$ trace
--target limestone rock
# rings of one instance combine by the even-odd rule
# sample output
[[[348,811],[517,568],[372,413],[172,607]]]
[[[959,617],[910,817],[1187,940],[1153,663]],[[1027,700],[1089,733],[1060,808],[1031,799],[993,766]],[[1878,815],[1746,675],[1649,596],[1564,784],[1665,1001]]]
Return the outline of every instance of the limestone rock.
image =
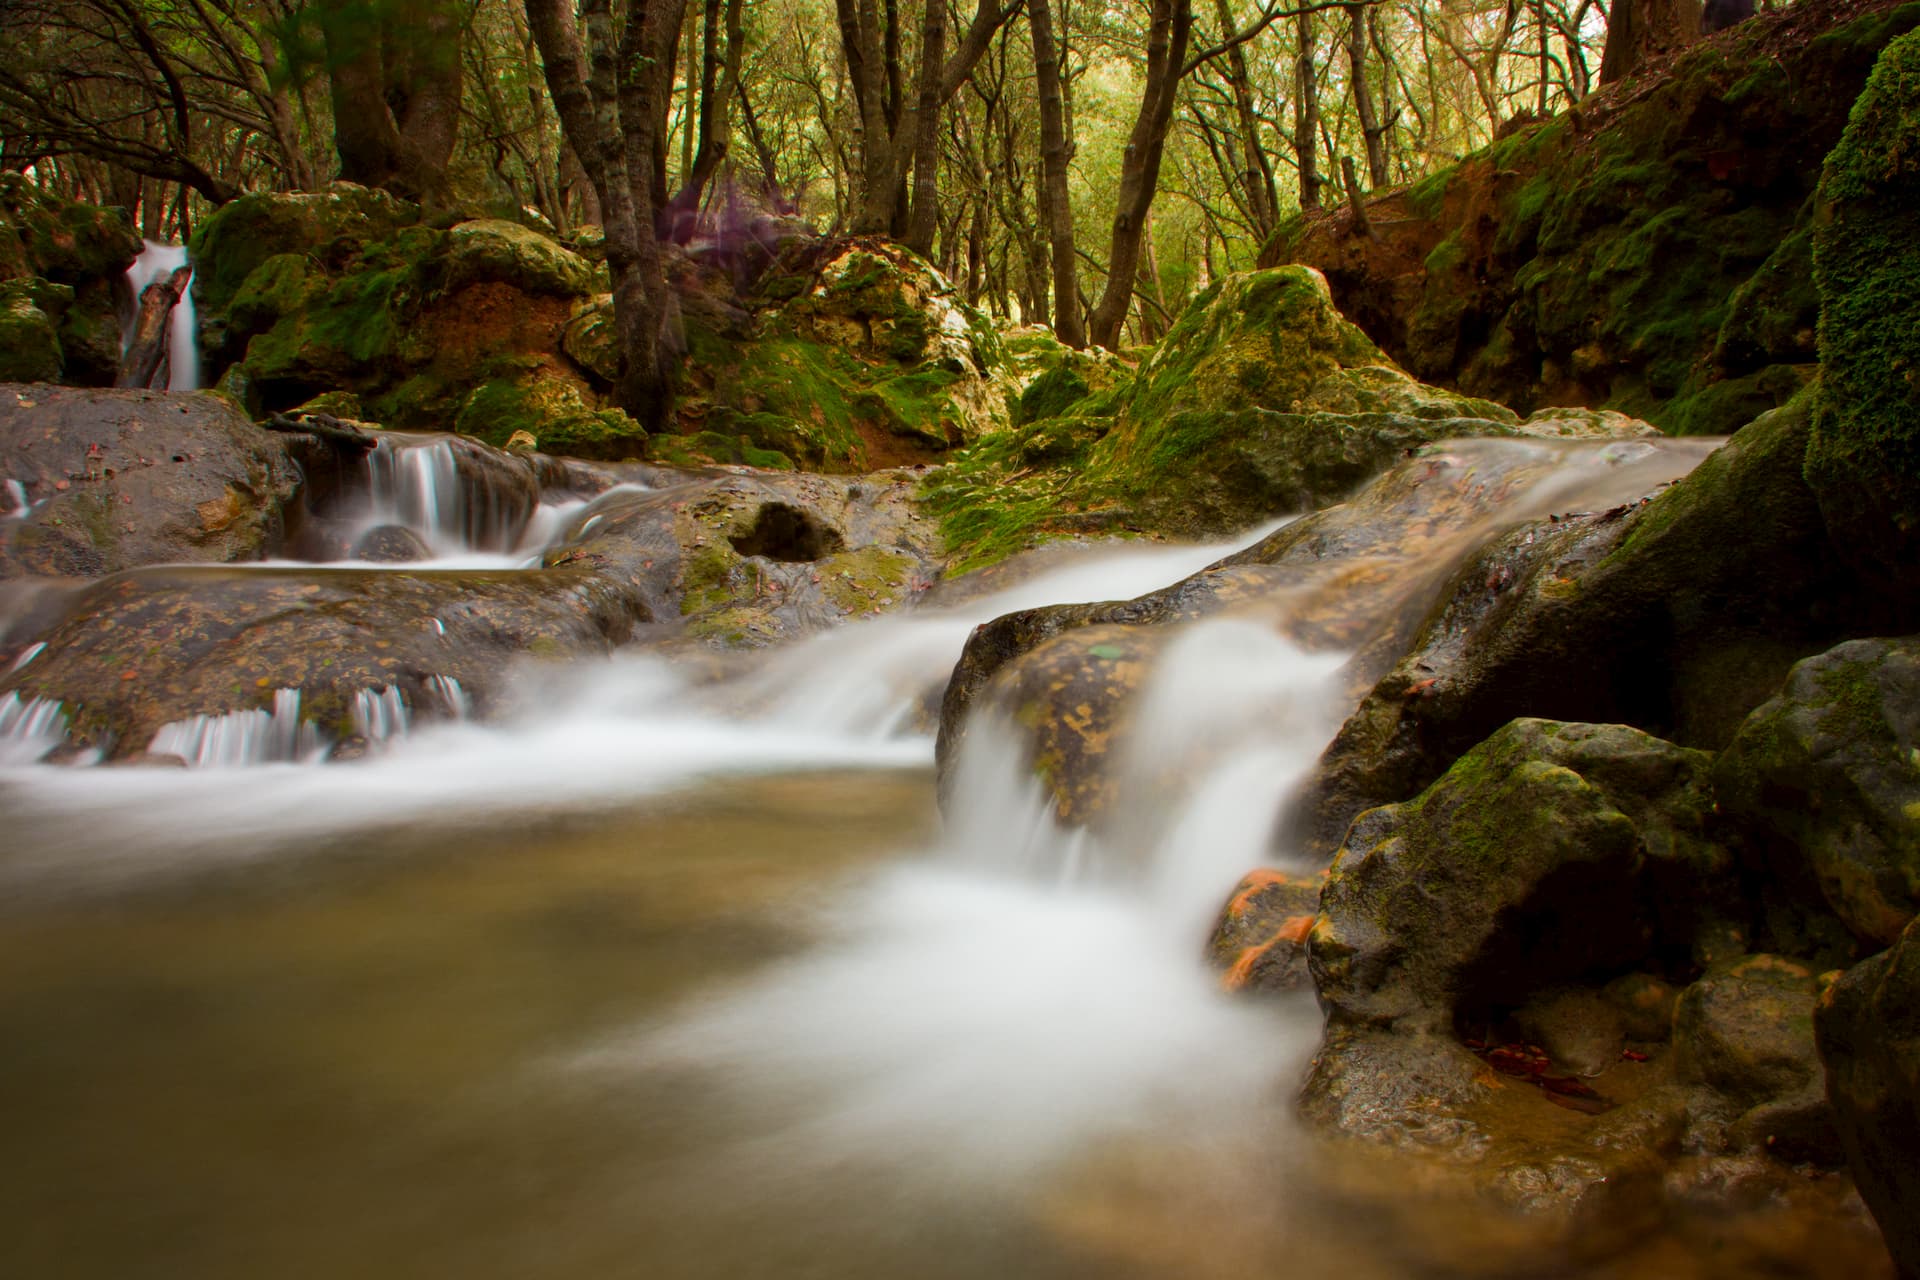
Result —
[[[212,394],[69,389],[42,385],[0,385],[0,451],[7,459],[7,478],[20,483],[33,511],[0,527],[0,578],[29,574],[88,578],[136,566],[172,562],[226,562],[258,559],[275,551],[284,532],[284,510],[300,482],[282,439],[255,426],[223,398]]]
[[[1814,883],[1827,904],[1864,944],[1890,946],[1920,909],[1920,639],[1850,641],[1795,666],[1782,693],[1755,711],[1720,758],[1714,774],[1723,807],[1759,841],[1774,872],[1789,884]]]

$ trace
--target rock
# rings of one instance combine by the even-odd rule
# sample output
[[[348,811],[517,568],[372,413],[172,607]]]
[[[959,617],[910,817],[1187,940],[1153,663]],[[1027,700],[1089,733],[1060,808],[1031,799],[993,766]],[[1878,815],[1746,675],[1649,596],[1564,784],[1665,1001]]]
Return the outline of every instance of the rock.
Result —
[[[1262,868],[1245,875],[1223,909],[1208,943],[1208,961],[1222,974],[1222,986],[1231,991],[1288,992],[1309,986],[1306,945],[1308,932],[1318,908],[1322,878]]]
[[[1514,1015],[1515,1024],[1526,1040],[1545,1049],[1555,1064],[1577,1075],[1596,1076],[1620,1060],[1627,1036],[1618,1009],[1599,992],[1580,988],[1563,987],[1544,990],[1531,997]]]
[[[685,636],[721,648],[755,647],[811,633],[846,619],[907,607],[937,574],[936,534],[911,504],[912,478],[881,474],[859,479],[762,473],[687,478],[654,490],[613,489],[582,510],[544,558],[548,566],[585,567],[642,601],[655,620],[681,619]]]
[[[1726,1142],[1736,1149],[1768,1149],[1788,1160],[1837,1160],[1832,1116],[1823,1093],[1813,1027],[1815,981],[1807,966],[1763,953],[1715,968],[1680,994],[1673,1025],[1676,1079],[1683,1084],[1704,1085],[1714,1094],[1708,1107],[1731,1115]]]
[[[190,255],[196,267],[194,294],[203,325],[215,331],[207,353],[210,358],[221,352],[221,316],[254,272],[278,255],[297,255],[328,264],[352,259],[366,245],[386,239],[419,221],[420,209],[381,190],[338,181],[322,192],[249,193],[229,202],[200,224],[190,244]]]
[[[1378,682],[1330,745],[1298,811],[1295,837],[1315,848],[1330,848],[1356,813],[1415,794],[1460,754],[1517,715],[1632,724],[1689,746],[1718,749],[1731,739],[1748,712],[1775,693],[1793,663],[1850,635],[1914,628],[1916,607],[1866,587],[1840,560],[1801,473],[1808,428],[1805,400],[1754,422],[1653,501],[1520,527],[1494,540],[1462,566],[1397,662]]]
[[[410,530],[400,526],[382,525],[368,531],[352,549],[352,558],[375,563],[408,563],[432,559],[432,552],[418,536]]]
[[[300,481],[280,438],[253,425],[225,399],[211,394],[75,389],[0,385],[0,454],[7,458],[8,478],[21,483],[33,508],[31,515],[0,526],[0,576],[92,577],[140,565],[174,562],[226,562],[258,559],[278,549],[286,508]]]
[[[1601,993],[1613,1008],[1626,1035],[1631,1039],[1644,1042],[1665,1041],[1671,1037],[1674,1011],[1679,997],[1679,990],[1662,979],[1646,973],[1635,973],[1622,976],[1608,983]]]
[[[1920,594],[1920,383],[1912,363],[1912,336],[1920,321],[1920,254],[1913,245],[1920,228],[1920,172],[1911,161],[1920,109],[1920,32],[1910,32],[1888,42],[1850,115],[1846,131],[1826,161],[1820,185],[1822,213],[1813,230],[1814,278],[1819,290],[1821,379],[1806,463],[1806,477],[1844,555],[1874,578],[1912,596]]]
[[[1298,267],[1228,276],[1197,295],[1131,379],[1105,387],[1070,363],[1036,376],[1020,398],[1020,424],[1013,433],[984,440],[929,482],[927,496],[963,566],[974,567],[1027,547],[1042,535],[1120,527],[1193,537],[1233,533],[1267,517],[1330,505],[1419,445],[1450,438],[1518,434],[1515,415],[1501,406],[1417,383],[1396,367],[1335,309],[1319,273]]]
[[[1316,987],[1332,1018],[1343,1023],[1440,1034],[1460,1018],[1520,1007],[1545,988],[1604,980],[1637,967],[1660,947],[1688,946],[1698,925],[1694,903],[1683,899],[1675,912],[1650,910],[1648,903],[1682,894],[1713,904],[1731,868],[1711,840],[1708,758],[1627,728],[1519,720],[1468,753],[1418,799],[1361,814],[1333,863],[1309,944]]]
[[[300,716],[331,739],[348,736],[355,694],[391,685],[416,708],[434,700],[426,684],[435,675],[456,678],[482,714],[500,703],[512,667],[527,656],[556,659],[606,654],[649,617],[630,593],[581,569],[510,573],[168,567],[127,572],[103,580],[73,600],[64,618],[42,637],[48,648],[29,667],[0,679],[0,692],[61,702],[76,740],[126,758],[143,752],[164,723],[271,707],[278,689],[300,690]]]
[[[453,425],[457,431],[503,448],[517,436],[533,440],[538,449],[570,456],[611,461],[638,458],[645,450],[648,432],[622,409],[592,407],[577,381],[536,371],[532,374],[492,380],[476,386],[462,403]]]
[[[1615,411],[1574,407],[1550,407],[1537,410],[1518,425],[1520,433],[1548,438],[1628,438],[1658,436],[1663,433],[1651,424]]]
[[[39,304],[53,296],[55,288],[37,277],[0,282],[0,382],[52,382],[59,379],[63,366],[63,358],[55,318]]]
[[[1304,649],[1352,652],[1345,674],[1354,698],[1394,663],[1457,560],[1487,536],[1491,521],[1528,511],[1532,489],[1558,475],[1570,456],[1589,457],[1595,482],[1633,495],[1657,476],[1686,470],[1700,447],[1629,443],[1617,448],[1632,456],[1616,467],[1604,459],[1617,447],[1571,446],[1526,440],[1479,439],[1426,448],[1375,480],[1350,500],[1296,521],[1182,582],[1131,601],[1044,607],[1010,614],[979,627],[967,641],[943,701],[938,759],[944,787],[973,706],[983,697],[1027,733],[1031,760],[1041,761],[1060,816],[1103,810],[1116,782],[1102,773],[1106,739],[1125,725],[1125,706],[1144,671],[1133,669],[1159,649],[1161,636],[1119,637],[1107,628],[1161,628],[1229,611],[1256,615]],[[1102,628],[1098,641],[1070,635],[1084,628]]]
[[[1920,1147],[1920,924],[1910,924],[1891,948],[1845,972],[1821,997],[1815,1016],[1817,1042],[1826,1070],[1826,1085],[1848,1161],[1860,1191],[1878,1223],[1903,1280],[1920,1277],[1920,1165],[1913,1156]]]
[[[1817,367],[1813,336],[1820,304],[1809,254],[1810,235],[1826,216],[1815,194],[1822,159],[1847,127],[1848,112],[1888,40],[1920,25],[1920,12],[1878,4],[1865,10],[1823,10],[1816,39],[1806,17],[1770,12],[1677,54],[1656,76],[1515,131],[1425,179],[1368,198],[1375,237],[1354,236],[1343,204],[1308,213],[1281,226],[1260,256],[1260,265],[1301,262],[1325,271],[1340,308],[1415,377],[1528,410],[1543,404],[1605,404],[1642,417],[1675,434],[1727,434],[1799,393]],[[1887,269],[1905,254],[1909,230],[1888,242]],[[1900,305],[1885,307],[1890,334]]]
[[[1795,665],[1781,694],[1753,712],[1717,763],[1714,776],[1723,807],[1763,849],[1769,871],[1786,885],[1811,887],[1863,944],[1890,946],[1920,910],[1920,638],[1852,641]]]
[[[593,264],[543,233],[500,219],[481,219],[458,224],[449,231],[442,257],[443,287],[451,292],[482,281],[508,284],[525,294],[577,298],[593,293],[595,277]]]

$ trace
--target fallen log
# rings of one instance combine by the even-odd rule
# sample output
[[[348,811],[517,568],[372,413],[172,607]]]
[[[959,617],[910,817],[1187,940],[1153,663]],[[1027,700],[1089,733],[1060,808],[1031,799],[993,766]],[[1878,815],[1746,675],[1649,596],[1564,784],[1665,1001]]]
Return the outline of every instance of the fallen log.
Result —
[[[183,265],[165,278],[157,279],[146,288],[141,296],[133,336],[123,356],[116,382],[118,388],[147,388],[154,385],[169,352],[168,337],[172,310],[182,297],[192,273],[191,265]]]
[[[341,452],[364,453],[373,450],[377,443],[376,437],[351,421],[319,413],[306,413],[295,417],[282,413],[275,413],[262,424],[266,429],[278,432],[309,435]]]

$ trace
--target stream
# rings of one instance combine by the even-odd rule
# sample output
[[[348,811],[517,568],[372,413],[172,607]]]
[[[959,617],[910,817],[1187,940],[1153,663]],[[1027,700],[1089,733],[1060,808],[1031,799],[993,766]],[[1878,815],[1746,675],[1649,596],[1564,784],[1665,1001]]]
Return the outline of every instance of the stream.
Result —
[[[1301,652],[1260,618],[1225,616],[1187,626],[1161,656],[1115,764],[1127,804],[1105,840],[1058,829],[1003,727],[976,722],[956,769],[948,823],[935,812],[932,733],[917,714],[977,623],[1030,604],[1123,599],[1184,578],[1273,527],[1223,545],[1091,548],[967,604],[862,621],[760,657],[716,685],[644,651],[527,674],[517,708],[484,724],[460,718],[457,687],[432,719],[374,693],[355,716],[376,752],[336,765],[268,712],[191,726],[170,746],[200,768],[62,768],[26,763],[57,729],[45,707],[0,723],[0,975],[0,1274],[28,1277],[971,1277],[1595,1275],[1745,1275],[1789,1257],[1809,1275],[1858,1275],[1859,1251],[1818,1247],[1823,1220],[1775,1213],[1737,1222],[1685,1223],[1585,1261],[1466,1198],[1424,1194],[1417,1173],[1325,1151],[1289,1118],[1289,1091],[1321,1034],[1312,995],[1263,1003],[1227,997],[1199,959],[1209,924],[1239,874],[1264,863],[1279,807],[1349,710],[1338,653]],[[448,464],[404,457],[376,460],[372,519],[413,527],[448,564],[518,565],[583,508],[546,512],[475,547]],[[1170,789],[1161,763],[1197,752],[1210,763]]]

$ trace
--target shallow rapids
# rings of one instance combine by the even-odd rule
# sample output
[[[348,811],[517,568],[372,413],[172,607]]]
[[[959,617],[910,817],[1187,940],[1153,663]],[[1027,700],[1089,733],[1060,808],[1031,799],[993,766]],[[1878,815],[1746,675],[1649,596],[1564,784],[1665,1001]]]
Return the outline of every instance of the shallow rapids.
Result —
[[[1321,1027],[1310,996],[1265,1005],[1227,997],[1199,959],[1209,922],[1241,872],[1287,859],[1270,845],[1281,805],[1351,706],[1342,652],[1305,650],[1257,612],[1188,625],[1162,650],[1114,763],[1124,807],[1098,836],[1060,829],[1009,727],[983,718],[967,735],[944,828],[933,814],[931,704],[973,626],[1018,607],[1133,597],[1201,570],[1270,528],[1223,546],[1107,548],[1060,561],[993,595],[849,625],[711,677],[642,652],[524,675],[516,704],[485,723],[461,718],[455,685],[437,719],[374,689],[353,710],[370,752],[355,762],[168,769],[0,765],[0,1112],[12,1157],[0,1171],[0,1271],[10,1275],[606,1277],[1229,1277],[1337,1267],[1352,1277],[1480,1274],[1455,1249],[1469,1213],[1390,1241],[1378,1201],[1341,1202],[1287,1114],[1289,1090]],[[1643,473],[1596,492],[1577,452],[1516,504],[1627,501],[1645,488]],[[0,715],[20,743],[51,740],[56,712],[19,704]],[[466,526],[418,502],[407,518],[450,539]]]

